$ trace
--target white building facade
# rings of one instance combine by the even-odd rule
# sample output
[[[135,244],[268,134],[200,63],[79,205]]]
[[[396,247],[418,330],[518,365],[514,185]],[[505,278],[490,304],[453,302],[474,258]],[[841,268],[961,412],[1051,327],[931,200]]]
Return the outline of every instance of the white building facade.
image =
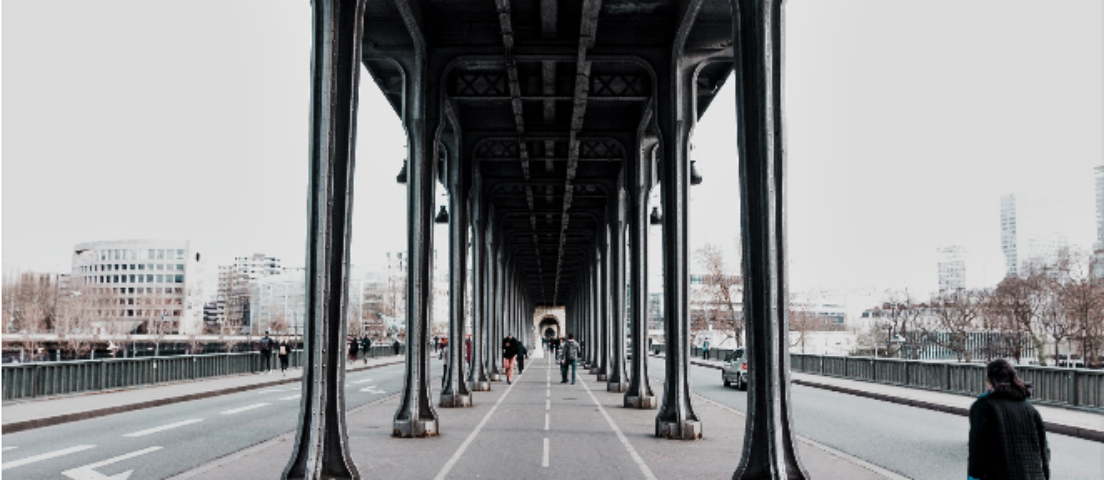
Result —
[[[201,289],[203,264],[199,252],[194,252],[188,240],[120,240],[81,243],[74,246],[72,258],[72,274],[68,289],[88,294],[97,294],[110,304],[95,307],[105,314],[94,328],[101,333],[131,333],[200,334],[203,328],[203,301]]]
[[[938,274],[939,286],[938,291],[940,295],[952,294],[965,291],[967,287],[966,283],[967,251],[964,246],[953,245],[938,248],[939,259],[938,266]]]
[[[1001,196],[1001,233],[1002,251],[1005,255],[1007,276],[1026,274],[1026,267],[1036,262],[1050,263],[1056,261],[1059,252],[1069,244],[1063,228],[1061,206],[1057,199],[1028,194],[1017,193]]]

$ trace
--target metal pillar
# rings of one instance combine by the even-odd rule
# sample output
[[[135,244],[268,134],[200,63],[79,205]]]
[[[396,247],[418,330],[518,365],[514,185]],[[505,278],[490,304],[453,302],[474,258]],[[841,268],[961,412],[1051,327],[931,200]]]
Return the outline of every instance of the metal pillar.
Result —
[[[649,220],[647,210],[649,193],[652,182],[651,167],[655,145],[654,139],[646,142],[641,131],[641,144],[637,151],[637,161],[632,163],[629,187],[629,228],[631,287],[632,291],[629,296],[632,302],[630,314],[632,345],[631,373],[627,390],[624,397],[624,406],[628,408],[649,409],[656,408],[657,402],[649,383],[647,359],[648,326],[647,261]]]
[[[749,358],[748,406],[742,457],[733,479],[805,479],[809,476],[802,466],[793,443],[792,418],[790,403],[788,342],[785,193],[785,157],[783,129],[783,0],[731,0],[734,14],[735,73],[737,106],[738,148],[740,161],[741,223],[743,235],[744,317],[747,321],[747,350]]]
[[[610,306],[610,281],[609,228],[607,215],[607,222],[600,233],[600,256],[598,266],[599,309],[598,322],[598,338],[597,381],[607,381],[610,351],[610,325],[611,321]]]
[[[436,131],[440,117],[441,101],[441,90],[425,52],[420,51],[410,66],[411,74],[405,77],[406,83],[403,121],[407,128],[409,152],[407,193],[408,219],[406,330],[407,346],[403,393],[393,421],[393,435],[400,437],[424,437],[438,435],[438,417],[431,398],[429,361],[430,327],[433,282],[432,269],[433,236],[437,155]],[[409,9],[409,5],[403,4],[399,7]]]
[[[608,373],[607,392],[625,392],[627,385],[625,378],[625,278],[624,271],[625,261],[624,248],[625,244],[624,199],[625,193],[623,187],[624,176],[622,176],[618,186],[614,208],[612,236],[610,241],[611,249],[610,295],[611,305],[611,350],[609,356],[610,361]]]
[[[473,242],[472,251],[472,283],[473,287],[471,368],[468,379],[470,391],[490,391],[490,382],[487,374],[485,349],[487,341],[487,306],[486,295],[487,291],[486,278],[488,272],[486,247],[486,213],[483,208],[483,197],[481,177],[477,170],[474,176],[471,200],[473,217],[472,222]]]
[[[467,407],[472,405],[472,397],[465,378],[465,350],[466,304],[468,229],[467,189],[463,185],[459,139],[457,132],[453,131],[449,143],[450,149],[447,158],[447,170],[449,186],[449,207],[451,214],[449,221],[450,239],[450,289],[449,306],[450,314],[448,360],[444,384],[439,401],[440,407]]]
[[[502,381],[503,373],[501,369],[501,359],[502,309],[502,292],[503,288],[501,264],[501,248],[496,241],[492,246],[491,267],[492,271],[491,296],[492,300],[490,316],[491,322],[490,337],[488,343],[490,375],[490,381]]]
[[[689,375],[689,299],[688,295],[689,169],[689,137],[696,119],[695,112],[694,68],[685,64],[682,54],[676,54],[672,60],[672,68],[668,74],[659,76],[657,116],[662,134],[662,183],[664,294],[666,347],[665,367],[666,371],[663,402],[656,419],[656,436],[674,439],[699,439],[702,434],[702,425],[692,406]]]
[[[348,452],[348,441],[344,419],[344,361],[345,316],[347,304],[348,269],[357,108],[364,6],[364,1],[315,0],[313,4],[310,172],[306,289],[305,357],[298,425],[291,459],[282,472],[283,479],[358,479],[359,474]]]

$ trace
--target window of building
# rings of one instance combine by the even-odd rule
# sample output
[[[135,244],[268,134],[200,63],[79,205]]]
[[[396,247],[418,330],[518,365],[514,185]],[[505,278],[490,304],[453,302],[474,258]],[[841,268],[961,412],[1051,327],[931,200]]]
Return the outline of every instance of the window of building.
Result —
[[[184,257],[184,250],[182,249],[177,249],[176,252],[176,259],[178,260],[182,260]]]
[[[130,287],[128,293],[133,294],[135,293],[135,289],[134,287]]]
[[[147,273],[146,278],[147,283],[154,283],[154,275],[152,274],[148,274]]]
[[[156,266],[156,270],[160,271],[164,270],[164,264],[157,264]]]
[[[158,283],[162,283],[164,282],[163,275],[156,275],[156,282]]]
[[[130,275],[129,278],[129,283],[136,283],[135,276],[136,275]]]
[[[176,270],[179,271],[183,271],[184,269],[184,264],[176,264]]]
[[[163,249],[158,249],[157,252],[157,259],[159,260],[163,260],[165,256],[165,250]]]
[[[175,276],[175,282],[178,283],[183,283],[184,281],[184,275],[180,274]]]

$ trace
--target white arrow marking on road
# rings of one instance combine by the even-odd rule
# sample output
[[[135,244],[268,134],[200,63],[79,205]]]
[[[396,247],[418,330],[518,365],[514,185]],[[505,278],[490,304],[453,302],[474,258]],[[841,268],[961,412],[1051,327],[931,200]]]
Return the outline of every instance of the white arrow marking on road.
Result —
[[[96,468],[145,454],[162,449],[164,447],[156,446],[112,458],[99,462],[61,472],[64,475],[74,480],[126,480],[133,473],[133,469],[111,476],[110,477],[94,470]]]
[[[380,390],[378,386],[374,385],[370,385],[358,390],[361,392],[373,393],[377,394],[381,394],[386,393],[382,390]]]
[[[90,449],[96,447],[93,445],[80,445],[72,447],[26,458],[6,463],[0,466],[0,470],[5,470],[29,464],[78,452]]]
[[[238,413],[258,408],[265,406],[270,405],[269,403],[259,403],[239,408],[220,412],[223,415],[229,415]]]
[[[124,437],[140,437],[155,433],[204,421],[201,419],[191,419],[175,423],[140,431],[124,435]]]
[[[292,400],[297,399],[302,395],[300,394],[295,394],[297,395],[293,395],[285,397],[280,398],[279,400]]]

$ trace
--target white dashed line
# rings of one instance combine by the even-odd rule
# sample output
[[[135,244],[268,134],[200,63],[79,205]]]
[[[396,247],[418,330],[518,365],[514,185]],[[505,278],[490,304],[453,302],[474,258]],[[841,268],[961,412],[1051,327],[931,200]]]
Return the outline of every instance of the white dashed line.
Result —
[[[549,467],[549,438],[544,438],[543,446],[543,450],[542,467]]]
[[[72,447],[38,455],[10,462],[4,463],[0,468],[0,470],[5,470],[29,464],[78,452],[94,448],[94,445],[80,445]]]
[[[549,399],[547,400],[546,401],[546,410],[550,410],[550,399]]]
[[[548,389],[546,389],[546,397],[550,397],[550,388]]]
[[[600,412],[607,421],[634,461],[640,468],[645,478],[652,480],[657,479],[642,459],[635,450],[616,424],[608,414],[589,388],[584,380],[581,384],[598,407]]]
[[[202,422],[204,419],[191,419],[175,423],[140,431],[124,435],[124,437],[129,437],[131,438],[140,437],[155,433],[196,423]]]
[[[102,461],[68,470],[61,472],[61,474],[74,480],[98,480],[111,479],[126,480],[134,470],[129,470],[109,477],[93,469],[162,449],[164,447],[155,446],[115,457]]]
[[[4,449],[0,450],[1,451],[7,451],[19,448],[17,447],[3,447],[3,448]]]
[[[549,430],[550,416],[550,415],[546,413],[545,417],[545,421],[544,430]]]
[[[229,415],[238,413],[270,405],[269,403],[259,403],[239,408],[220,412],[220,414],[225,415]]]
[[[510,385],[500,398],[495,403],[472,432],[465,440],[458,449],[452,456],[435,478],[435,480],[444,480],[451,469],[458,461],[466,449],[474,440],[505,398],[509,395],[514,385]]]
[[[300,394],[295,394],[297,395],[293,395],[285,397],[280,398],[278,399],[284,401],[288,400],[292,400],[297,399],[302,395]]]
[[[370,382],[373,380],[370,378],[366,378],[368,379],[358,380],[359,381],[349,382],[352,384],[360,384]]]

